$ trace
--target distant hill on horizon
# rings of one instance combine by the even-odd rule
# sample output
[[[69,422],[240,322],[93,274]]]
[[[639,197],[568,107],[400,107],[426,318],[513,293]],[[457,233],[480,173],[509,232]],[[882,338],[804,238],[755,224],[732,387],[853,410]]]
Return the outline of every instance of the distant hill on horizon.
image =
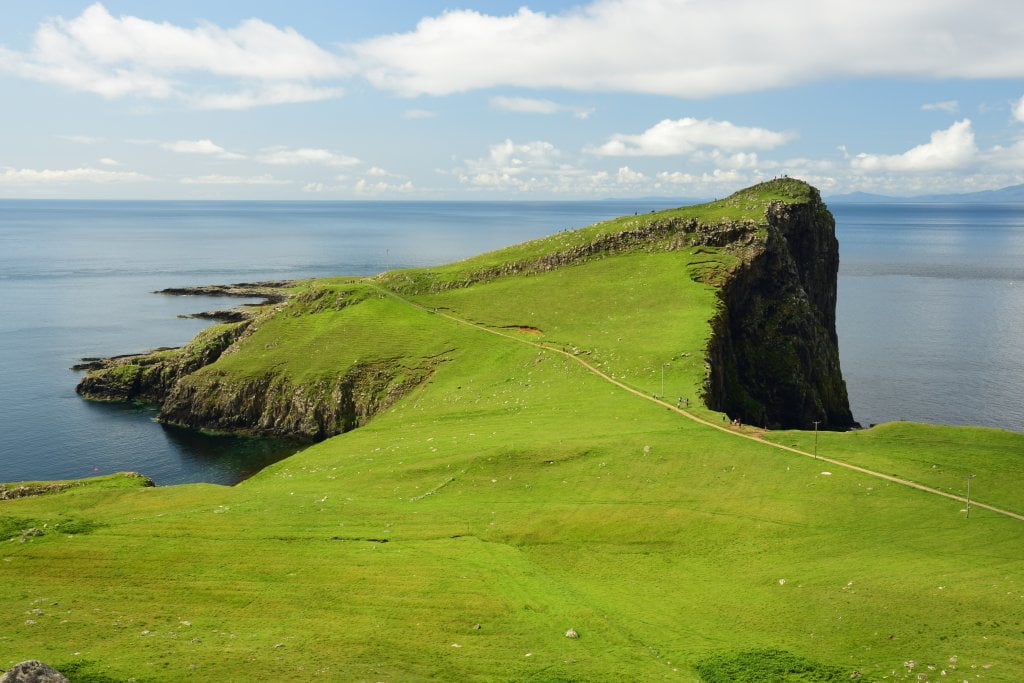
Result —
[[[837,203],[1015,203],[1019,202],[1024,203],[1024,184],[1020,184],[997,189],[964,193],[934,194],[911,196],[892,196],[861,192],[856,192],[826,197],[826,202]]]

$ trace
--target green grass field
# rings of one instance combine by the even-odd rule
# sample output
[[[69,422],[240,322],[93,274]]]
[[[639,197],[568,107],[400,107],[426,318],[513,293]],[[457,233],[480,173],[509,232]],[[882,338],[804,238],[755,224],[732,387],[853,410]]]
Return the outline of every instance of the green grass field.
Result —
[[[966,520],[959,503],[707,427],[615,386],[565,356],[524,341],[566,350],[646,395],[664,393],[671,403],[686,396],[695,414],[721,424],[722,416],[697,406],[716,290],[689,277],[698,264],[729,255],[689,249],[619,254],[528,276],[498,278],[472,287],[405,295],[420,308],[383,293],[388,278],[314,280],[232,353],[202,371],[246,376],[274,370],[301,384],[360,362],[389,362],[416,367],[436,358],[431,379],[361,428],[316,444],[233,488],[202,484],[154,488],[118,478],[0,504],[0,667],[40,658],[82,680],[292,680],[787,681],[916,680],[1024,681],[1024,522],[977,508]],[[859,432],[820,434],[819,450],[831,457],[958,493],[968,472],[978,499],[1024,513],[1024,435],[991,430],[894,423]],[[802,199],[786,185],[765,188],[699,211],[756,213],[757,197]],[[776,431],[768,439],[810,450],[813,434]]]

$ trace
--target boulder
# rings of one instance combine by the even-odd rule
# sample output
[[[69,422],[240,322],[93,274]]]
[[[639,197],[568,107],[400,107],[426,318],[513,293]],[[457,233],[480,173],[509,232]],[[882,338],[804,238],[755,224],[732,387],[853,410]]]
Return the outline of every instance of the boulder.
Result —
[[[38,660],[29,660],[17,664],[0,677],[0,683],[69,683],[69,679],[52,667]]]

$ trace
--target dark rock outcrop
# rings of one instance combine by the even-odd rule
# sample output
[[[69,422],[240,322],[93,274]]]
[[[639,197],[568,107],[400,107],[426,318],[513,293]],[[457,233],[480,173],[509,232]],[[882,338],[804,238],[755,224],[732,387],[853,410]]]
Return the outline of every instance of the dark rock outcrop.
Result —
[[[163,349],[145,354],[116,356],[108,359],[92,359],[87,368],[91,370],[79,383],[75,390],[81,395],[92,400],[123,401],[136,401],[161,403],[178,380],[215,361],[228,348],[245,334],[249,328],[250,321],[240,323],[217,325],[201,332],[187,345],[179,349]]]
[[[339,376],[296,384],[281,376],[273,374],[239,377],[211,369],[185,377],[176,384],[163,402],[159,418],[161,422],[185,427],[259,435],[297,437],[315,441],[348,431],[363,424],[378,412],[390,406],[429,377],[435,362],[427,360],[422,366],[410,368],[395,360],[354,365]]]
[[[209,285],[188,287],[166,288],[153,293],[177,296],[193,296],[197,295],[206,296],[253,297],[265,299],[264,303],[280,303],[287,299],[288,295],[284,290],[295,285],[297,281],[285,280],[279,281],[264,281],[248,283],[238,283],[226,285]]]
[[[366,298],[365,290],[312,286],[288,299],[288,304],[266,292],[260,293],[276,305],[257,308],[256,313],[239,322],[217,325],[203,331],[184,347],[102,359],[84,359],[81,368],[90,370],[77,387],[78,394],[93,400],[122,401],[133,400],[160,404],[159,422],[183,427],[264,436],[282,436],[317,441],[358,427],[426,380],[445,356],[417,359],[374,359],[360,362],[320,378],[298,382],[272,369],[251,375],[224,371],[213,365],[222,355],[234,352],[269,318],[277,315],[291,317],[339,311]],[[230,296],[252,296],[256,289],[285,286],[290,283],[273,282],[163,290],[169,294],[222,294]]]
[[[0,676],[0,683],[68,683],[69,679],[52,667],[38,660],[29,660],[17,664]]]
[[[775,428],[811,428],[816,420],[827,430],[855,427],[840,369],[835,313],[839,256],[833,218],[814,189],[810,188],[810,201],[799,203],[772,202],[766,211],[767,235],[750,243],[743,251],[741,263],[729,274],[720,290],[720,310],[712,322],[712,336],[707,350],[709,369],[705,399],[708,406],[750,424]]]

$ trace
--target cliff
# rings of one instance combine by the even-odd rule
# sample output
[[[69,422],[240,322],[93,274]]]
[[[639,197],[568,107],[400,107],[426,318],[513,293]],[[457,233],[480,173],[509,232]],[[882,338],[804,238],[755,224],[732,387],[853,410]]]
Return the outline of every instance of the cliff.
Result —
[[[835,320],[839,255],[833,218],[815,189],[810,188],[806,201],[796,203],[772,202],[766,212],[766,230],[764,236],[752,242],[739,266],[734,269],[720,290],[720,310],[712,322],[713,333],[707,351],[709,370],[706,392],[706,404],[746,423],[773,428],[809,428],[818,420],[823,428],[840,429],[854,426],[839,360]]]
[[[756,426],[808,428],[817,420],[823,428],[841,429],[853,425],[839,363],[835,324],[838,248],[832,218],[816,190],[799,181],[786,179],[755,186],[712,204],[619,219],[537,240],[438,268],[391,271],[374,278],[342,278],[280,284],[289,288],[261,293],[270,303],[252,311],[240,322],[213,326],[183,348],[95,362],[77,389],[84,397],[105,400],[142,400],[161,403],[160,421],[193,428],[319,440],[358,427],[429,380],[440,363],[450,359],[451,350],[435,319],[410,318],[401,305],[386,302],[384,292],[396,291],[432,306],[448,307],[463,292],[498,282],[526,285],[535,278],[614,258],[638,260],[643,254],[671,253],[685,268],[675,277],[688,277],[717,292],[718,307],[703,314],[707,342],[703,350],[707,366],[700,388],[707,407]],[[605,302],[587,299],[585,313],[596,319],[605,314]],[[551,341],[589,349],[599,340],[576,337]],[[216,292],[209,287],[166,291],[181,294]],[[559,291],[544,293],[544,307],[559,299]],[[515,318],[494,326],[514,327],[522,321]],[[651,357],[647,368],[663,361]],[[413,336],[409,326],[422,326]]]

